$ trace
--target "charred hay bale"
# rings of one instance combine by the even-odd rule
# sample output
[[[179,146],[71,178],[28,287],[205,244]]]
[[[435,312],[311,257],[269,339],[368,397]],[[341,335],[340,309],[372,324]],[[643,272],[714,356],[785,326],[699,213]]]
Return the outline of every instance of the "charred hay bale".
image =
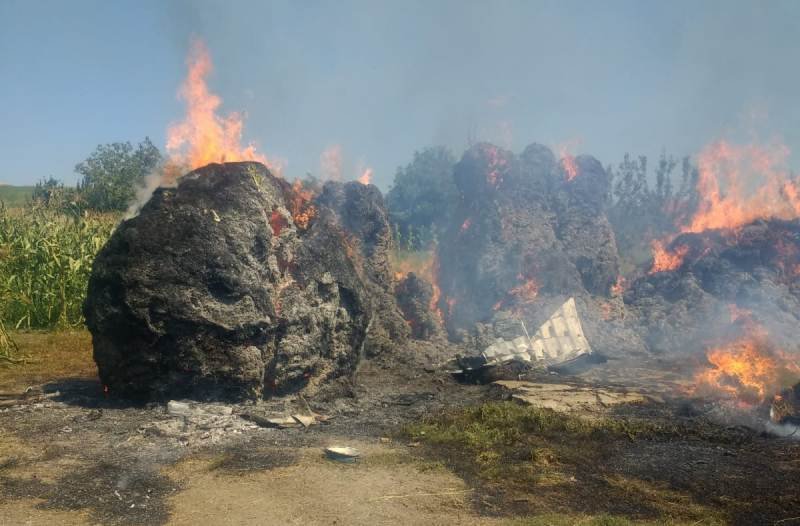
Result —
[[[454,178],[461,196],[451,224],[439,245],[439,282],[442,292],[441,306],[451,338],[477,322],[488,321],[498,310],[534,305],[545,297],[609,297],[611,287],[618,277],[619,261],[614,235],[603,208],[610,182],[600,163],[592,157],[582,156],[572,161],[578,173],[570,179],[563,163],[558,163],[549,148],[536,144],[528,146],[520,157],[490,144],[481,143],[469,149],[454,169]]]
[[[574,160],[576,174],[574,178],[564,183],[556,201],[557,205],[557,236],[561,241],[568,259],[574,264],[580,276],[584,288],[592,295],[607,295],[619,275],[619,256],[613,229],[604,211],[604,204],[610,188],[610,181],[600,162],[590,156],[582,155]]]
[[[666,249],[673,253],[684,253],[683,259],[677,268],[644,276],[632,283],[624,297],[630,311],[638,316],[645,337],[652,351],[668,353],[691,352],[703,349],[727,330],[732,322],[732,309],[746,309],[766,328],[775,342],[785,348],[794,348],[800,336],[800,242],[800,221],[760,220],[733,231],[718,230],[684,234],[672,241]]]
[[[410,336],[409,328],[400,311],[393,295],[394,282],[389,257],[393,242],[392,232],[387,210],[382,194],[377,187],[353,181],[345,183],[327,182],[315,202],[334,213],[337,221],[348,233],[347,246],[352,247],[351,254],[368,293],[368,298],[373,319],[365,343],[365,352],[371,356],[387,352],[406,341]]]
[[[302,389],[313,390],[324,380],[351,373],[357,364],[369,322],[367,291],[342,240],[347,234],[331,211],[304,202],[286,182],[273,176],[258,162],[211,164],[181,177],[176,188],[159,188],[137,216],[122,222],[95,260],[84,307],[85,320],[93,338],[94,355],[102,382],[115,394],[137,398],[189,397],[198,399],[247,398]],[[303,220],[296,223],[293,214],[302,213]]]
[[[430,306],[433,296],[433,286],[410,271],[396,286],[395,293],[398,305],[411,328],[411,335],[414,339],[423,340],[431,340],[442,336],[442,331],[440,323],[435,314],[431,311]]]

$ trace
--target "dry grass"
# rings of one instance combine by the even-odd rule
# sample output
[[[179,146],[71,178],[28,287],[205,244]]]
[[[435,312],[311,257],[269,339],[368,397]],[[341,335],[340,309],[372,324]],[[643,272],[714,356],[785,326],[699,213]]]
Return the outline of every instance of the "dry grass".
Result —
[[[619,476],[605,475],[606,463],[615,450],[636,442],[680,439],[688,430],[669,423],[621,418],[588,419],[510,402],[491,402],[433,416],[406,428],[405,437],[428,444],[433,456],[491,494],[489,509],[522,515],[534,511],[554,514],[526,518],[512,524],[585,524],[589,525],[678,524],[712,525],[724,523],[721,512],[699,504],[689,495],[670,490],[663,484]],[[595,512],[588,514],[574,514],[574,512]]]
[[[96,378],[97,372],[92,356],[91,336],[86,330],[79,331],[47,332],[13,332],[12,336],[19,348],[19,353],[25,358],[22,363],[14,365],[4,365],[0,362],[0,392],[19,392],[31,385],[36,385],[60,379],[71,378]]]

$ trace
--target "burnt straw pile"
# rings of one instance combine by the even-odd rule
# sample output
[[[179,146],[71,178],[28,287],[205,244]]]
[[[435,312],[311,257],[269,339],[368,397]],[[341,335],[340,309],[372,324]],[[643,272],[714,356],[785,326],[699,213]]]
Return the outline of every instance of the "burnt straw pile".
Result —
[[[614,234],[604,209],[610,184],[609,178],[599,161],[590,156],[568,157],[559,160],[548,147],[537,144],[529,145],[519,156],[490,144],[482,143],[469,148],[455,168],[454,178],[460,194],[453,221],[438,247],[438,273],[441,290],[439,306],[451,338],[462,340],[477,330],[481,347],[498,337],[508,340],[523,334],[522,319],[533,331],[568,298],[574,297],[593,348],[609,353],[643,349],[638,335],[622,323],[624,307],[615,291],[620,265]]]
[[[263,164],[252,162],[209,164],[182,177],[175,188],[159,188],[137,216],[122,223],[95,260],[84,310],[101,379],[113,394],[132,398],[157,399],[182,397],[244,399],[304,389],[313,393],[326,380],[352,375],[362,354],[382,351],[407,336],[407,328],[391,299],[387,255],[390,232],[379,191],[359,184],[328,183],[318,201],[270,173]]]
[[[695,353],[709,343],[709,335],[725,335],[744,313],[765,329],[773,343],[785,349],[795,349],[800,337],[800,220],[757,220],[732,229],[718,229],[678,235],[666,248],[668,268],[659,269],[633,282],[625,294],[625,303],[637,313],[642,332],[652,353]]]

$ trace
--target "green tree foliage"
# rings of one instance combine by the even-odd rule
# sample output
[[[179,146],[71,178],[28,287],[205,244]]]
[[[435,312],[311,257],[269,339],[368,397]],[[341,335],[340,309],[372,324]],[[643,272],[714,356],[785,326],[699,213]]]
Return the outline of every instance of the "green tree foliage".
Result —
[[[616,169],[608,167],[608,172],[612,179],[612,192],[608,215],[614,229],[618,247],[624,262],[633,265],[641,264],[650,257],[650,244],[652,240],[663,238],[676,232],[696,208],[698,200],[696,189],[698,173],[687,156],[680,161],[662,154],[657,163],[654,176],[649,176],[647,159],[644,155],[634,159],[627,153]],[[675,172],[680,165],[680,174]]]
[[[134,148],[130,142],[101,145],[84,161],[76,165],[75,170],[81,177],[78,188],[88,208],[99,211],[125,211],[134,198],[138,187],[142,185],[147,174],[155,170],[161,160],[161,155],[158,149],[149,139],[146,138]]]
[[[411,163],[398,169],[395,175],[394,182],[386,197],[391,220],[396,230],[397,235],[408,249],[419,249],[427,247],[448,224],[457,198],[457,190],[453,180],[454,157],[450,151],[443,147],[430,147],[415,153]]]

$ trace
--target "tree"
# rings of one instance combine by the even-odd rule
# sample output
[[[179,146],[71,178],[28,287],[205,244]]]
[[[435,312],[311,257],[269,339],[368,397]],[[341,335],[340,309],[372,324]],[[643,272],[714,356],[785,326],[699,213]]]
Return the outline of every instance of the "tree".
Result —
[[[650,185],[647,158],[642,155],[635,160],[627,153],[616,169],[608,168],[608,172],[612,178],[612,194],[608,215],[614,229],[618,247],[624,263],[631,267],[641,264],[650,257],[650,242],[655,239],[661,239],[675,233],[696,208],[698,199],[696,190],[697,172],[687,157],[682,160],[680,181],[676,189],[673,175],[679,163],[676,159],[662,154],[657,163],[653,180],[654,186]]]
[[[410,249],[426,248],[448,224],[453,207],[457,200],[457,190],[453,179],[454,157],[448,149],[443,147],[430,147],[414,153],[413,161],[404,167],[399,167],[395,175],[394,182],[386,197],[391,220],[400,237]]]
[[[125,211],[135,196],[137,187],[142,185],[146,176],[158,167],[161,161],[161,154],[148,137],[134,148],[130,142],[101,145],[84,161],[76,165],[75,170],[82,177],[78,184],[78,189],[89,208],[101,211]]]

